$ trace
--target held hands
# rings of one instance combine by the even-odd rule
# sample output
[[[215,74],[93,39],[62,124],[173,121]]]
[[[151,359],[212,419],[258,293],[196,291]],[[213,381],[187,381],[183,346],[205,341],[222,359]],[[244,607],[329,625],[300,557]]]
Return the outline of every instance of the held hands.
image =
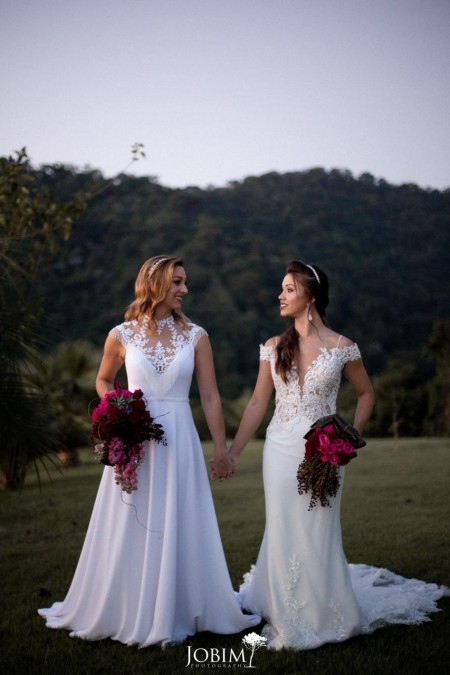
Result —
[[[237,467],[237,463],[234,457],[228,452],[224,452],[220,454],[216,454],[210,461],[210,476],[212,480],[217,479],[221,482],[231,477],[235,474]]]

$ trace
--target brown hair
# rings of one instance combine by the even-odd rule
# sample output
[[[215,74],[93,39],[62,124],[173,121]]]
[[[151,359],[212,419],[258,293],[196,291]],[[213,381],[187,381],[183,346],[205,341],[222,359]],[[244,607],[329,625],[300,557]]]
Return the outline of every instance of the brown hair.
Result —
[[[135,299],[128,307],[125,314],[125,320],[129,321],[134,319],[139,320],[143,315],[149,315],[153,329],[155,326],[155,312],[157,305],[163,301],[169,291],[173,276],[173,271],[176,266],[183,266],[183,261],[176,257],[159,255],[151,258],[142,265],[135,282]],[[182,312],[173,309],[172,314],[175,320],[180,321],[184,326],[188,326],[188,320]]]
[[[329,284],[327,274],[316,265],[308,265],[300,261],[294,260],[289,263],[285,270],[285,274],[292,274],[295,284],[303,287],[309,300],[315,300],[315,306],[324,324],[327,325],[325,318],[326,308],[329,302],[328,293]],[[295,325],[291,325],[281,336],[276,347],[277,357],[275,366],[275,370],[282,378],[284,382],[287,382],[288,375],[299,354],[299,334],[295,328]]]

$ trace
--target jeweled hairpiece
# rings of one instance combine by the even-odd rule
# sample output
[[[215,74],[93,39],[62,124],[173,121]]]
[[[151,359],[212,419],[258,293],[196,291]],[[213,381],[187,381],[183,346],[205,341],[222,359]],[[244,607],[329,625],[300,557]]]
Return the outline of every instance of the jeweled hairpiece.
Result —
[[[306,266],[312,271],[316,279],[320,286],[320,279],[315,269],[311,265],[307,264]]]
[[[162,258],[153,263],[153,264],[150,269],[148,275],[150,277],[160,264],[169,259],[167,258]]]

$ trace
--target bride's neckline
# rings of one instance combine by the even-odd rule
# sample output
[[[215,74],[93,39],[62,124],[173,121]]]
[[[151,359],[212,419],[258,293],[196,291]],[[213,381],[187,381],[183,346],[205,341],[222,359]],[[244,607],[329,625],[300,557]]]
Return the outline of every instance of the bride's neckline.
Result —
[[[161,334],[166,325],[172,332],[175,328],[175,322],[174,318],[172,314],[171,314],[166,317],[155,321],[156,325],[156,331],[158,335],[162,335]],[[150,318],[149,315],[145,314],[143,321],[143,327],[146,331]]]
[[[158,332],[164,328],[164,326],[172,327],[175,324],[173,315],[170,314],[168,317],[162,319],[156,320],[156,324],[158,331]]]

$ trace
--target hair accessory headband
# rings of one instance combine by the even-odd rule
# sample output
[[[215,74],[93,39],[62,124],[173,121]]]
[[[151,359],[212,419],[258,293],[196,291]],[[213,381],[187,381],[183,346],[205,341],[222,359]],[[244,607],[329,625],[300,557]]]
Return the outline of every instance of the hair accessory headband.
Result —
[[[150,269],[148,274],[149,278],[159,265],[168,260],[169,259],[165,257],[158,260],[154,263],[153,264]]]
[[[312,265],[307,264],[306,266],[312,271],[316,279],[320,286],[320,279],[316,271],[313,267]]]

